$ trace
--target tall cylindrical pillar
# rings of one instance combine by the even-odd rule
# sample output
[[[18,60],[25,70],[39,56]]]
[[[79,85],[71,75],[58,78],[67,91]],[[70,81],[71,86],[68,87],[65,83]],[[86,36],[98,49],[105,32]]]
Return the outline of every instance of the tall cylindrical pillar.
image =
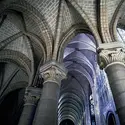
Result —
[[[66,76],[64,69],[65,68],[63,68],[58,64],[54,62],[51,62],[41,67],[40,72],[42,75],[42,76],[44,79],[42,92],[41,96],[42,95],[39,102],[36,114],[34,121],[34,124],[32,125],[56,125],[57,123],[57,107],[59,95],[60,86],[61,80],[65,78]]]
[[[99,55],[101,55],[103,60],[106,67],[105,66],[105,70],[107,74],[109,82],[112,92],[116,106],[117,111],[121,125],[125,125],[125,63],[124,65],[125,58],[125,54],[122,49],[118,49],[116,50],[103,50],[103,52]]]
[[[113,64],[107,67],[105,71],[106,71],[109,81],[110,85],[113,95],[117,110],[118,115],[121,123],[121,125],[125,125],[125,66],[121,64],[117,63]]]

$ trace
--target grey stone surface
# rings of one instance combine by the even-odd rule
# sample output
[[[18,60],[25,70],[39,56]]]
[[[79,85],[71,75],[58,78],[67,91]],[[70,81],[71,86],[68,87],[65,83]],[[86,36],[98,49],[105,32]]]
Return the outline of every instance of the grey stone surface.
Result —
[[[124,105],[125,107],[125,97],[124,90],[125,92],[124,77],[124,68],[119,68],[125,65],[118,65],[116,68],[114,63],[111,67],[109,65],[112,63],[120,62],[125,63],[124,48],[124,44],[121,44],[118,40],[116,29],[117,25],[125,30],[125,0],[98,0],[100,1],[92,0],[2,0],[0,3],[0,62],[5,62],[10,63],[5,66],[4,71],[0,66],[0,93],[3,93],[4,90],[6,94],[7,93],[13,91],[18,88],[29,86],[33,84],[34,80],[39,74],[39,69],[45,81],[41,85],[43,84],[43,89],[39,104],[34,121],[35,125],[43,124],[48,125],[55,125],[57,121],[57,106],[58,94],[59,90],[60,82],[67,74],[61,72],[64,71],[56,65],[52,64],[47,67],[49,69],[39,68],[43,65],[51,61],[60,62],[62,63],[64,50],[68,43],[79,33],[87,32],[93,34],[98,49],[106,51],[99,58],[103,63],[103,67],[108,66],[106,70],[108,74],[111,87],[118,110],[118,113],[121,121],[124,125],[125,110]],[[34,113],[35,108],[31,106],[24,106],[24,115],[22,119],[26,119],[20,124],[29,124],[31,114]],[[81,65],[77,70],[85,72],[84,69],[87,67],[81,68]],[[18,69],[15,72],[19,69],[19,73],[14,76],[14,69]],[[84,86],[86,93],[88,92],[88,86]],[[94,78],[87,78],[91,81],[95,80],[95,76]],[[83,53],[87,55],[88,53],[84,51]],[[28,118],[24,117],[28,115]],[[8,83],[8,86],[5,85]],[[76,76],[78,77],[78,73]],[[3,97],[2,95],[0,99]]]
[[[125,76],[124,78],[125,74],[125,66],[118,64],[113,64],[107,68],[106,69],[106,73],[107,73],[110,85],[114,98],[116,104],[117,112],[119,116],[121,124],[122,125],[124,125],[125,123]]]
[[[36,113],[33,123],[33,125],[41,125],[41,122],[44,125],[57,125],[57,111],[59,91],[59,87],[57,83],[52,82],[48,82],[44,84],[42,91],[40,100],[38,104],[37,111],[36,109]]]
[[[19,121],[18,125],[31,125],[34,117],[37,105],[38,102],[40,97],[41,91],[41,89],[36,88],[32,87],[28,87],[27,89],[26,87],[26,91],[24,97],[24,107]]]

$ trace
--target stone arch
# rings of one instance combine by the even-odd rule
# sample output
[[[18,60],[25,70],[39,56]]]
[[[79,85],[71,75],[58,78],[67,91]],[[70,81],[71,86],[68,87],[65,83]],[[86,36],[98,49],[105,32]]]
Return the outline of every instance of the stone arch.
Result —
[[[23,16],[19,11],[11,9],[6,9],[0,14],[2,17],[6,15],[6,16],[11,15],[15,16],[14,17],[12,21],[14,21],[14,24],[19,28],[18,29],[22,30],[20,31],[25,31],[25,23],[23,19]],[[17,26],[17,22],[20,22],[18,23],[22,24]]]
[[[61,97],[60,99],[59,100],[60,103],[59,103],[59,117],[58,121],[59,120],[60,125],[66,122],[68,122],[68,120],[72,121],[74,125],[74,123],[78,120],[78,117],[77,120],[72,117],[67,117],[69,118],[62,116],[62,117],[60,116],[64,114],[62,112],[63,108],[62,110],[63,107],[60,107],[60,106],[63,102],[63,101],[65,102],[66,100],[61,100],[64,99],[67,97],[63,97],[62,96],[64,96],[63,91],[65,91],[71,93],[75,93],[74,97],[76,95],[78,95],[80,98],[81,100],[83,97],[83,101],[81,102],[85,103],[83,105],[85,106],[81,106],[78,108],[84,108],[79,111],[81,111],[80,114],[82,111],[82,115],[78,114],[77,113],[77,117],[79,116],[79,117],[82,116],[82,117],[81,121],[79,121],[82,125],[82,122],[87,123],[90,121],[87,121],[88,115],[87,117],[88,113],[88,107],[87,109],[88,103],[86,103],[88,99],[88,97],[87,97],[89,93],[87,93],[87,89],[88,91],[90,87],[89,83],[88,83],[85,81],[92,82],[91,76],[90,79],[86,76],[86,73],[82,73],[82,72],[78,70],[74,70],[74,68],[73,68],[69,70],[68,74],[72,76],[73,78],[77,80],[78,83],[74,83],[77,84],[77,88],[76,90],[72,88],[71,90],[71,88],[67,88],[67,86],[69,87],[72,83],[73,82],[67,84],[69,85],[66,86],[62,84],[62,85],[66,87],[61,88],[63,87],[60,88],[65,90],[61,91]],[[87,84],[82,85],[82,82],[85,83]],[[65,105],[63,105],[64,107],[65,109],[66,108]],[[68,98],[68,95],[67,96]]]
[[[124,11],[125,3],[125,1],[123,0],[121,0],[115,11],[113,16],[110,22],[110,26],[109,24],[110,27],[109,28],[111,36],[113,41],[118,41],[116,30],[117,24],[120,17]]]
[[[94,26],[92,22],[84,11],[84,9],[83,9],[78,5],[76,1],[70,0],[68,0],[70,3],[77,11],[82,17],[83,19],[86,23],[89,28],[94,36],[97,42],[97,44],[101,43],[101,39],[99,35],[98,31]]]
[[[91,88],[93,87],[93,81],[90,75],[89,75],[89,73],[87,73],[87,71],[84,70],[84,73],[82,71],[79,71],[79,69],[77,70],[75,69],[75,70],[72,68],[69,71],[79,82],[80,83],[80,81],[79,81],[79,76],[85,77],[90,85]],[[75,75],[77,73],[77,76]],[[83,86],[81,86],[82,88]],[[78,75],[79,74],[79,76]],[[83,70],[83,69],[82,70]],[[81,75],[80,75],[81,74]]]
[[[106,119],[106,124],[109,125],[116,125],[116,121],[115,116],[113,112],[109,111],[107,114]]]
[[[31,67],[31,62],[26,56],[19,52],[10,50],[2,50],[0,53],[0,62],[11,62],[17,65],[23,69],[25,72],[26,70],[26,72],[30,78],[31,76],[31,72],[32,74]]]
[[[30,32],[29,31],[28,33],[24,27],[25,30],[21,31],[20,33],[16,34],[10,38],[9,38],[6,40],[2,41],[1,47],[4,48],[4,46],[5,46],[15,39],[23,35],[25,35],[30,38],[31,38],[33,43],[34,43],[33,45],[38,48],[40,49],[36,49],[41,53],[36,55],[39,55],[37,56],[41,55],[40,56],[43,55],[43,63],[44,63],[47,57],[47,52],[45,48],[46,48],[46,46],[41,38],[35,34]],[[2,13],[1,11],[1,15],[10,14],[12,14],[18,17],[19,19],[20,20],[21,20],[23,26],[25,27],[25,23],[23,19],[23,15],[19,16],[18,14],[19,12],[22,13],[23,13],[23,12],[26,8],[21,7],[24,9],[22,11],[20,6],[20,11],[15,7],[12,5],[10,5],[6,7],[5,10],[4,9]],[[28,66],[32,69],[30,69],[34,75],[34,61],[32,58],[31,63],[30,65],[32,66]],[[32,48],[32,45],[30,44],[27,45],[31,48]],[[30,71],[28,71],[28,68],[27,69],[27,70],[29,73]],[[29,12],[30,14],[30,11]],[[32,52],[32,49],[31,50]]]
[[[64,59],[63,59],[65,67],[68,69],[69,72],[72,68],[72,70],[76,70],[80,72],[81,72],[81,74],[87,78],[89,83],[90,83],[91,88],[93,88],[95,73],[96,75],[95,67],[96,69],[95,63],[97,62],[96,51],[96,47],[95,43],[97,42],[94,41],[94,37],[91,35],[89,31],[86,30],[86,33],[89,33],[87,36],[85,33],[78,34],[76,37],[74,37],[74,42],[73,39],[72,39],[71,43],[68,44],[69,41],[67,39],[65,43],[65,39],[63,45],[61,45],[63,48],[63,50],[68,43],[67,47],[66,49],[67,53],[65,53]],[[61,58],[63,58],[63,52],[60,54],[62,54]],[[75,36],[75,34],[73,34],[72,37]],[[90,57],[88,57],[88,54],[90,54]],[[84,39],[85,38],[86,41],[85,42]],[[91,53],[87,52],[90,51]],[[90,36],[88,35],[90,34]],[[69,36],[68,38],[70,38]],[[77,40],[78,38],[78,42]],[[88,43],[87,41],[88,40]],[[91,58],[93,59],[90,59]]]
[[[23,89],[27,87],[28,85],[28,83],[26,82],[19,82],[19,83],[14,85],[10,85],[8,89],[7,87],[7,89],[4,94],[4,96],[3,94],[0,98],[1,98],[0,101],[0,105],[2,101],[9,93],[10,93],[14,91],[19,89]]]
[[[5,59],[0,60],[0,65],[1,69],[0,76],[1,77],[0,82],[0,104],[1,114],[0,112],[1,120],[1,124],[5,125],[9,123],[10,121],[10,125],[15,125],[15,122],[17,123],[18,121],[14,121],[17,119],[11,117],[11,115],[14,115],[10,113],[12,112],[16,112],[18,116],[18,112],[20,112],[17,120],[19,120],[20,115],[22,111],[23,105],[22,103],[25,91],[25,89],[29,84],[29,78],[28,74],[24,68],[20,66],[22,65],[21,64],[17,64],[16,61],[17,60],[11,61],[11,59],[3,60]],[[12,92],[13,94],[14,92],[17,96],[11,96]],[[20,111],[20,107],[21,105],[21,109]],[[17,92],[15,93],[16,92],[14,91],[19,91]],[[15,116],[14,116],[12,117],[17,117]],[[10,118],[11,118],[13,119],[11,120]],[[22,92],[23,89],[23,94]],[[19,110],[18,108],[19,105]],[[8,118],[8,121],[5,120],[7,120]],[[7,115],[7,119],[6,118]],[[2,120],[3,118],[4,120]],[[12,111],[11,110],[12,108]]]
[[[45,54],[47,54],[46,50],[45,49],[46,47],[43,41],[45,40],[42,39],[37,35],[31,32],[26,30],[25,24],[25,20],[23,19],[23,15],[19,15],[19,12],[21,12],[15,9],[11,9],[9,8],[8,10],[8,8],[4,10],[2,14],[1,12],[1,16],[11,14],[15,15],[18,19],[19,20],[21,21],[22,25],[21,27],[24,27],[24,30],[21,30],[22,34],[26,35],[26,36],[30,37],[34,40],[36,41],[36,44],[37,42],[42,49],[44,56],[45,57],[46,57]],[[23,13],[22,11],[21,13]],[[16,19],[15,21],[17,21]]]
[[[6,58],[11,58],[12,56],[12,58],[16,58],[15,56],[21,55],[18,57],[25,57],[21,59],[24,60],[22,59],[27,60],[29,60],[28,63],[30,62],[32,64],[28,64],[30,69],[30,70],[28,68],[25,64],[25,69],[27,70],[28,75],[29,74],[28,72],[30,72],[31,69],[32,73],[33,73],[34,69],[33,70],[34,65],[33,67],[34,63],[33,65],[33,59],[31,58],[31,62],[29,59],[25,59],[28,58],[20,52],[15,51],[15,52],[11,50],[6,50],[6,53],[4,48],[13,41],[20,37],[21,37],[25,34],[23,34],[25,31],[25,26],[22,15],[20,15],[18,11],[13,10],[9,9],[5,9],[1,14],[1,16],[5,15],[9,16],[7,15],[11,15],[10,19],[9,17],[7,18],[11,20],[9,21],[11,22],[15,25],[18,30],[19,28],[19,32],[16,34],[12,35],[8,37],[4,40],[0,42],[1,49],[1,53],[2,55],[1,55],[1,59],[2,59],[4,58],[4,60],[11,60]],[[5,51],[6,55],[5,58],[3,57],[2,56],[5,54],[3,54]],[[31,48],[31,45],[29,44],[26,45],[30,48]],[[32,57],[31,49],[29,49],[30,53],[30,54]],[[18,61],[15,59],[16,61],[14,63]],[[9,56],[11,57],[7,57],[8,56]],[[19,21],[19,25],[18,23]],[[21,28],[22,26],[22,30]],[[21,60],[20,58],[19,60]],[[8,51],[10,52],[7,52]]]
[[[64,50],[68,43],[76,36],[81,33],[88,33],[93,35],[89,29],[89,28],[84,26],[84,25],[79,24],[77,25],[76,25],[70,28],[69,29],[66,33],[62,36],[60,44],[58,51],[58,56],[57,61],[62,62]],[[96,42],[96,46],[98,46],[99,42]]]
[[[45,47],[44,43],[43,45],[42,42],[39,41],[43,41],[41,40],[43,39],[39,38],[40,37],[35,34],[30,32],[27,32],[23,34],[27,35],[25,36],[32,38],[33,41],[32,41],[35,45],[36,43],[37,48],[39,48],[38,51],[40,51],[40,55],[41,53],[40,57],[42,54],[42,57],[43,55],[42,60],[44,64],[47,59],[47,53]]]
[[[15,61],[17,60],[13,61],[12,59],[9,59],[5,57],[6,58],[1,60],[0,58],[0,68],[1,66],[0,75],[0,103],[1,103],[5,96],[11,92],[16,91],[14,90],[24,88],[29,85],[30,79],[31,78],[24,67],[21,66],[21,64],[16,64],[19,63]]]
[[[83,117],[83,115],[85,108],[84,102],[86,101],[86,96],[84,90],[83,90],[80,82],[77,77],[76,77],[70,72],[68,72],[68,77],[67,75],[68,79],[65,81],[61,81],[65,83],[64,84],[62,83],[61,87],[61,91],[60,96],[58,108],[58,124],[60,124],[60,125],[68,121],[69,120],[70,120],[74,123],[73,124],[79,123],[78,122],[82,121]],[[78,82],[74,84],[76,84],[77,84],[77,88],[72,87],[72,89],[70,88],[72,84],[73,81],[73,84],[75,79],[75,81],[76,81]],[[68,108],[67,105],[69,105],[69,109],[71,109],[70,113],[69,111],[70,116],[66,114],[69,112],[67,112]],[[73,80],[70,84],[68,81],[70,80]],[[79,93],[78,91],[79,89]]]
[[[96,70],[95,72],[96,52],[96,47],[98,46],[94,45],[97,43],[94,41],[94,37],[91,34],[87,27],[86,26],[86,31],[83,25],[83,29],[80,27],[78,31],[76,29],[70,30],[74,33],[69,32],[72,33],[65,39],[63,44],[62,47],[66,48],[64,53],[64,57],[62,57],[64,62],[64,64],[69,73],[76,78],[79,82],[81,86],[79,87],[82,89],[78,89],[78,84],[75,84],[78,82],[71,82],[74,83],[71,87],[69,84],[69,88],[70,86],[72,90],[74,86],[76,90],[77,89],[79,90],[75,93],[79,93],[80,90],[84,90],[86,98],[86,100],[84,100],[84,103],[86,107],[85,113],[83,113],[82,119],[86,121],[83,123],[89,124],[91,123],[86,119],[90,119],[89,108],[87,105],[89,102],[89,94],[93,92],[93,87],[95,82],[95,78]],[[79,124],[82,124],[82,122],[79,121]],[[89,116],[85,115],[88,113]],[[75,123],[76,121],[71,120]],[[72,41],[69,43],[70,39]],[[69,37],[70,35],[72,37]],[[74,38],[74,39],[71,38],[75,37]],[[69,38],[69,41],[68,39]],[[90,59],[91,58],[93,59]]]
[[[24,1],[17,3],[13,3],[9,5],[5,8],[3,9],[8,10],[12,10],[20,12],[23,14],[24,14],[33,20],[40,30],[40,36],[38,36],[42,38],[41,42],[43,43],[41,44],[44,44],[46,50],[47,56],[46,55],[48,61],[51,57],[52,53],[52,46],[53,38],[49,27],[46,21],[45,20],[43,15],[42,15],[34,8],[28,3],[25,1]]]

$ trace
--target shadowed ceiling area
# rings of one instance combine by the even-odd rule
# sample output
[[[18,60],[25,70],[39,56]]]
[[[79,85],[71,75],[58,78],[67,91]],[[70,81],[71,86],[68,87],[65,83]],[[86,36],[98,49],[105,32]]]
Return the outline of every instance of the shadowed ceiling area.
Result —
[[[0,105],[0,124],[3,125],[17,125],[18,123],[18,121],[20,117],[23,107],[24,102],[23,101],[25,89],[19,89],[17,90],[16,90],[10,93],[5,97]]]
[[[24,102],[23,101],[25,90],[25,89],[28,85],[28,79],[29,79],[27,74],[21,67],[17,65],[12,63],[2,62],[0,64],[0,97],[0,124],[3,125],[17,125],[18,123],[19,118],[21,114]]]

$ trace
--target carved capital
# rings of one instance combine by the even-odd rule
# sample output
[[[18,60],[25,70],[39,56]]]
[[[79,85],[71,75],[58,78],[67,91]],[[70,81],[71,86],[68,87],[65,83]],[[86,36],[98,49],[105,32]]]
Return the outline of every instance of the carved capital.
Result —
[[[24,98],[25,105],[36,105],[39,100],[41,93],[41,89],[32,87],[27,87]]]
[[[106,50],[101,50],[101,51],[99,55],[100,55],[100,61],[101,67],[105,67],[110,64],[113,63],[117,62],[122,63],[124,64],[125,60],[125,51],[121,48],[116,48],[118,49]]]
[[[43,66],[40,68],[40,72],[42,76],[44,79],[44,83],[42,84],[44,84],[49,81],[52,82],[54,82],[60,85],[61,81],[61,80],[66,78],[66,72],[65,68],[61,65],[53,61],[53,62],[48,63]]]

